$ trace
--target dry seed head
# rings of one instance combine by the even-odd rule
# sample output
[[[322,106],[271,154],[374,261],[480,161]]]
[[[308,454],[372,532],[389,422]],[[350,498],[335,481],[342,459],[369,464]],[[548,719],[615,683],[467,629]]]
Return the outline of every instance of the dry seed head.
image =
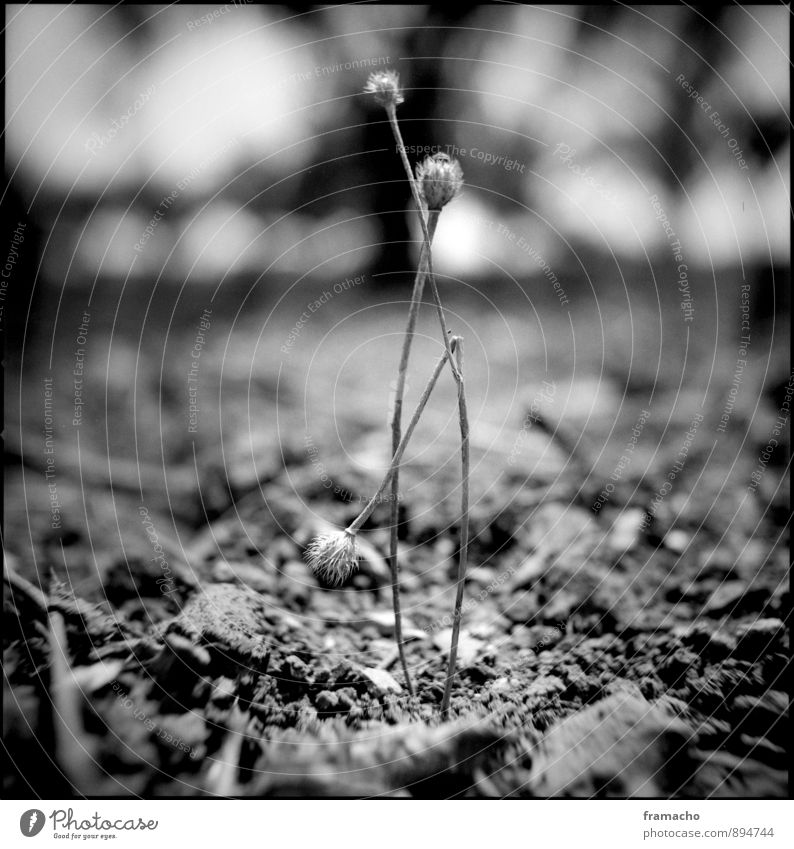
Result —
[[[463,173],[459,162],[443,153],[438,153],[428,157],[416,167],[416,178],[420,188],[420,192],[429,210],[439,210],[453,199],[460,193],[463,183]]]
[[[370,74],[364,88],[364,92],[373,95],[377,103],[384,107],[391,105],[396,106],[404,102],[399,83],[399,74],[392,70],[375,71]]]
[[[355,534],[346,530],[323,534],[315,538],[306,550],[305,558],[313,573],[326,583],[332,586],[342,585],[358,566],[358,552]]]

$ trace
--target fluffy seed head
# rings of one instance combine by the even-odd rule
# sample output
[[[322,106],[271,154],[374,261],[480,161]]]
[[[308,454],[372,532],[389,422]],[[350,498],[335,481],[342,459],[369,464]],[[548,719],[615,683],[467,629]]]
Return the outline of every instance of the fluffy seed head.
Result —
[[[463,174],[460,164],[456,159],[451,159],[446,153],[437,153],[426,158],[423,163],[419,163],[416,168],[416,178],[423,198],[429,210],[439,210],[453,199],[460,193],[463,183]]]
[[[381,70],[370,74],[364,88],[365,93],[372,94],[377,103],[384,107],[391,105],[396,106],[404,102],[399,83],[399,74],[392,70]]]
[[[305,557],[308,564],[314,574],[326,583],[332,586],[342,585],[358,566],[358,551],[355,534],[344,531],[339,531],[320,535],[311,542],[306,551]]]

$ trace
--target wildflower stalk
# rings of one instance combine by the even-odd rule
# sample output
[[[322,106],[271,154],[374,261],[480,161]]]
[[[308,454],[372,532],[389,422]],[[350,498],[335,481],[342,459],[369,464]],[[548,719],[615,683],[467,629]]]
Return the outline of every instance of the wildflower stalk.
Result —
[[[390,465],[377,491],[356,519],[345,529],[348,534],[356,534],[375,509],[383,493],[391,481],[394,472],[399,465],[402,456],[441,372],[449,358],[446,350],[436,363],[432,374],[424,390],[406,430],[402,437],[398,446],[392,457]]]
[[[399,465],[404,451],[444,364],[448,362],[457,385],[461,435],[462,479],[462,499],[460,529],[460,554],[453,632],[448,672],[442,706],[443,715],[448,712],[452,680],[455,672],[468,547],[469,459],[469,435],[464,382],[462,340],[458,337],[450,337],[434,273],[431,246],[441,209],[461,191],[463,176],[459,163],[443,153],[433,155],[417,166],[416,175],[410,165],[396,115],[396,107],[404,102],[397,73],[390,70],[370,74],[365,89],[385,110],[418,212],[423,238],[422,248],[413,290],[398,372],[392,420],[392,461],[379,489],[361,513],[345,531],[321,542],[312,552],[313,569],[338,556],[349,566],[357,532],[373,511],[386,488],[391,481],[389,563],[391,567],[396,641],[408,692],[414,694],[403,646],[397,544],[399,480]],[[444,349],[405,433],[401,435],[402,408],[408,362],[425,280],[429,282],[439,321]]]
[[[457,585],[451,642],[445,686],[441,708],[442,717],[446,717],[449,710],[452,684],[456,669],[462,605],[467,566],[469,531],[469,482],[470,470],[469,447],[469,426],[463,374],[463,340],[457,336],[454,341],[455,353],[460,379],[458,383],[458,400],[461,438],[461,462],[462,470],[461,493],[461,509]]]
[[[390,102],[384,106],[402,163],[407,176],[413,197],[417,206],[424,242],[423,248],[426,253],[427,269],[427,275],[440,323],[443,343],[450,362],[450,367],[454,377],[459,382],[459,377],[450,345],[449,334],[446,324],[443,308],[435,281],[430,247],[431,239],[428,223],[425,214],[425,205],[422,200],[420,189],[408,160],[396,113],[396,103]]]
[[[403,401],[409,357],[417,320],[418,311],[424,289],[428,255],[427,246],[423,244],[419,267],[415,278],[408,318],[398,370],[398,376],[395,390],[393,415],[391,424],[392,430],[392,454],[396,453],[401,437],[401,425]],[[408,692],[412,695],[414,691],[406,661],[402,631],[402,621],[400,597],[398,549],[399,487],[399,468],[395,468],[391,483],[390,516],[390,540],[388,560],[392,575],[392,593],[395,622],[395,638]],[[435,232],[440,210],[430,210],[428,218],[428,233],[431,243]]]

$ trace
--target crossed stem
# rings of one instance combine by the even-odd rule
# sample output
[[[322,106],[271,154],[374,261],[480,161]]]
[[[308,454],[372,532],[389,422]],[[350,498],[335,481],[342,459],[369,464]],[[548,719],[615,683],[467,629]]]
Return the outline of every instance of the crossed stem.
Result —
[[[455,609],[447,675],[441,710],[443,717],[448,714],[452,683],[456,667],[461,615],[468,553],[469,519],[469,429],[463,372],[463,347],[461,337],[450,338],[433,270],[431,244],[440,210],[429,210],[426,220],[420,191],[408,160],[396,115],[396,104],[388,104],[385,109],[418,211],[424,239],[422,255],[427,265],[426,276],[429,281],[440,325],[446,355],[457,384],[461,439],[462,484],[461,497],[460,544]],[[397,548],[397,472],[395,468],[393,479],[390,533],[390,559],[394,584],[395,633],[398,644],[398,649],[409,691],[412,692],[403,648],[399,599]],[[392,422],[393,448],[399,439],[399,423],[407,364],[418,308],[417,287],[423,279],[421,259],[414,289],[398,379],[398,389],[395,400],[395,415]]]
[[[395,391],[393,415],[391,424],[392,430],[392,455],[397,451],[401,437],[402,410],[408,363],[426,276],[428,252],[424,243],[419,266],[415,278],[398,371],[398,376]],[[414,691],[406,660],[402,630],[402,622],[399,579],[398,538],[399,504],[399,469],[395,469],[391,483],[390,516],[390,540],[388,561],[392,576],[392,594],[395,623],[395,638],[408,692],[412,695]],[[430,210],[428,218],[429,238],[431,242],[435,233],[440,210]]]
[[[462,470],[459,554],[456,595],[451,642],[444,692],[442,700],[441,711],[443,717],[448,716],[452,684],[456,669],[462,606],[467,566],[469,533],[469,486],[470,468],[469,445],[469,428],[463,371],[463,339],[456,337],[455,352],[460,380],[458,384],[458,398],[461,440],[461,464]]]
[[[348,534],[356,534],[372,513],[379,502],[383,493],[389,485],[396,470],[434,387],[445,364],[449,359],[449,354],[445,351],[436,363],[432,374],[420,398],[411,420],[394,453],[389,467],[377,491],[372,497],[358,517],[345,529]]]
[[[431,238],[420,191],[406,154],[404,144],[396,115],[396,108],[395,104],[389,104],[385,108],[401,160],[409,182],[414,200],[417,206],[424,240],[423,250],[426,252],[427,274],[441,328],[442,338],[449,360],[452,373],[459,384],[460,379],[451,348],[449,334],[440,297],[435,280],[432,262],[432,254],[430,248]]]

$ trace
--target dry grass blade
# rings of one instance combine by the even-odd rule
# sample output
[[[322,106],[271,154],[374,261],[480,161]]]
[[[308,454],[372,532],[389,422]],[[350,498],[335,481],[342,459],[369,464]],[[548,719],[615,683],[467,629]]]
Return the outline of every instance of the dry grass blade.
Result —
[[[230,715],[227,735],[216,758],[209,768],[206,777],[206,788],[211,794],[224,798],[229,798],[240,794],[240,788],[238,776],[245,736],[243,732],[247,721],[245,715],[236,707]]]
[[[94,793],[101,783],[102,777],[93,756],[94,748],[85,730],[81,717],[83,697],[78,681],[72,670],[68,657],[66,630],[63,615],[52,611],[49,615],[50,645],[50,690],[53,706],[53,717],[56,747],[56,760],[76,791]]]

